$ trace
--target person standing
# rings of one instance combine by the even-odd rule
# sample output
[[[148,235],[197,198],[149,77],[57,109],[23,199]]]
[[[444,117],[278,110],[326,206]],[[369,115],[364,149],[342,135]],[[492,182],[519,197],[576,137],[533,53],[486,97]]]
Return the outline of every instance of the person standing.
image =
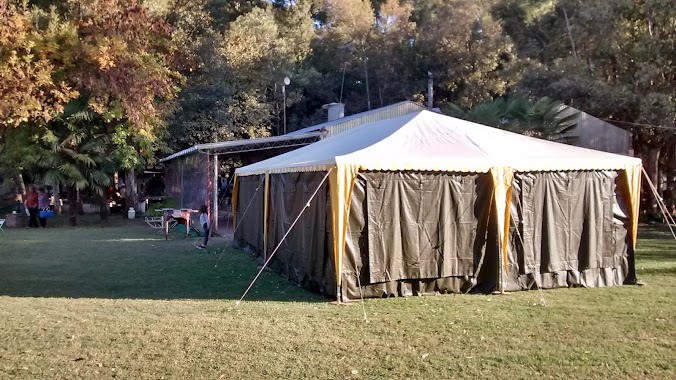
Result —
[[[51,197],[49,193],[44,190],[41,186],[38,190],[38,217],[39,223],[41,227],[46,228],[46,224],[47,218],[41,217],[39,213],[41,211],[45,211],[49,210],[50,204],[50,199]]]
[[[29,222],[28,227],[36,228],[39,227],[37,216],[38,216],[38,201],[39,197],[37,192],[35,186],[31,186],[26,196],[25,205],[29,212]]]
[[[200,224],[202,227],[204,232],[204,236],[203,243],[196,246],[198,249],[202,249],[206,248],[208,241],[210,229],[210,223],[208,214],[208,210],[206,205],[202,205],[199,210],[200,214]]]

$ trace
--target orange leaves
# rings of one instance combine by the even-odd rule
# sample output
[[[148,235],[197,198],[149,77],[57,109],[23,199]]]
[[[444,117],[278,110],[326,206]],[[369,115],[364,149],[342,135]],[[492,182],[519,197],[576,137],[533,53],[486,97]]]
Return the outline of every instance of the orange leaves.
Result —
[[[0,126],[15,126],[28,121],[47,121],[62,111],[66,103],[84,93],[90,98],[90,106],[99,113],[106,113],[113,103],[121,105],[123,113],[114,113],[137,128],[151,130],[158,125],[162,115],[162,103],[174,97],[181,76],[170,68],[168,62],[172,62],[171,29],[165,19],[152,14],[136,0],[95,0],[78,4],[73,3],[65,7],[63,13],[13,5],[6,0],[0,0]]]
[[[43,36],[30,20],[32,15],[26,7],[9,4],[6,0],[0,0],[0,128],[7,127],[14,127],[31,120],[42,120],[47,121],[62,111],[65,103],[78,96],[78,92],[60,80],[54,80],[56,69],[52,62],[43,52]]]
[[[80,49],[77,65],[70,70],[68,74],[76,84],[90,95],[90,107],[100,113],[105,113],[115,104],[120,105],[123,113],[114,112],[119,118],[129,121],[136,130],[152,130],[158,125],[162,115],[162,103],[173,98],[181,76],[169,67],[167,62],[171,62],[171,39],[170,28],[166,21],[159,16],[153,15],[136,1],[130,0],[97,0],[85,6],[78,22]]]

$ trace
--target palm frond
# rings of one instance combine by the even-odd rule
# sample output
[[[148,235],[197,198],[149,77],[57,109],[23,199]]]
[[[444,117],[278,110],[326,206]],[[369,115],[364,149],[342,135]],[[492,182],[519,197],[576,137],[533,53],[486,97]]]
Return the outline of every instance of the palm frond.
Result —
[[[63,163],[57,167],[60,172],[69,179],[70,184],[84,179],[84,176],[78,167],[70,163]]]

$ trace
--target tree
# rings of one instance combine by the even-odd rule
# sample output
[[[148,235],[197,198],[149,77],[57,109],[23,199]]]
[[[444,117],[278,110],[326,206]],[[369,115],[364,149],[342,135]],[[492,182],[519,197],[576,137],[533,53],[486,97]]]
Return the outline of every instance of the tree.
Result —
[[[127,173],[127,204],[136,205],[138,199],[135,183],[135,170],[147,161],[154,159],[154,150],[158,145],[165,119],[182,79],[179,69],[190,67],[190,59],[181,59],[180,47],[174,44],[171,25],[161,12],[151,12],[149,8],[135,0],[94,0],[83,4],[72,4],[66,12],[70,20],[77,20],[79,45],[74,52],[74,64],[67,74],[70,79],[86,96],[89,107],[113,127],[107,133],[116,135],[116,157],[121,158],[120,165]],[[181,5],[181,1],[171,3]]]
[[[412,4],[407,1],[401,2],[397,0],[386,0],[378,9],[373,35],[368,54],[372,63],[373,79],[375,90],[380,106],[398,102],[424,90],[422,73],[425,71],[410,64],[416,57],[416,49],[410,42],[416,39],[416,23],[411,20],[413,8]]]
[[[99,114],[105,113],[112,107],[120,106],[125,119],[139,132],[153,133],[154,129],[161,125],[165,105],[174,97],[182,76],[167,64],[179,48],[171,45],[170,25],[163,18],[153,15],[136,0],[96,0],[69,9],[69,17],[78,21],[79,48],[75,53],[75,63],[69,73],[69,78],[88,96],[90,107]]]
[[[524,98],[515,97],[507,100],[502,98],[481,103],[470,109],[465,110],[454,104],[447,104],[442,107],[444,113],[454,117],[539,138],[561,142],[573,142],[574,138],[572,134],[577,125],[578,112],[562,103],[545,97],[532,102]]]
[[[111,145],[101,120],[97,114],[86,108],[83,102],[73,102],[65,109],[64,113],[53,119],[47,124],[36,127],[32,140],[32,154],[27,157],[27,161],[44,182],[62,186],[68,190],[69,214],[70,222],[73,226],[77,224],[77,214],[78,196],[82,190],[89,190],[99,199],[102,210],[102,215],[107,215],[107,211],[104,207],[105,203],[105,188],[110,184],[115,165],[109,150]]]
[[[534,96],[556,96],[570,105],[632,131],[635,136],[635,151],[643,160],[651,181],[661,188],[660,157],[670,153],[674,146],[668,144],[674,136],[676,125],[676,99],[673,95],[673,89],[676,84],[676,62],[670,58],[676,56],[676,29],[674,25],[676,10],[669,0],[658,0],[646,2],[560,0],[532,22],[531,29],[545,30],[547,37],[541,47],[540,60],[527,65],[517,91]],[[647,191],[645,208],[657,214],[657,200]],[[517,29],[518,21],[510,23]]]
[[[225,33],[222,52],[231,75],[229,83],[233,92],[232,101],[226,106],[232,121],[232,129],[236,136],[253,138],[268,135],[272,129],[280,131],[281,99],[281,81],[286,76],[293,77],[302,65],[310,50],[310,42],[313,36],[312,21],[309,11],[309,3],[299,2],[288,10],[275,10],[270,7],[258,8],[247,14],[240,17],[230,25],[230,29]]]
[[[353,102],[352,108],[359,110],[372,108],[371,85],[369,75],[369,47],[373,34],[375,19],[374,11],[369,0],[326,0],[323,5],[323,10],[326,15],[326,22],[319,31],[320,43],[324,44],[321,59],[330,64],[328,68],[337,78],[340,72],[345,77],[345,71],[349,69],[347,103]],[[341,79],[340,86],[340,93],[342,94],[344,85]]]
[[[413,15],[418,27],[418,37],[415,43],[419,52],[418,67],[427,69],[435,76],[436,92],[442,100],[460,104],[464,107],[470,107],[483,101],[504,95],[515,80],[515,75],[511,68],[515,57],[511,39],[504,34],[501,22],[493,18],[490,11],[495,1],[487,0],[472,2],[459,0],[437,1],[416,2]]]
[[[0,132],[7,127],[16,127],[25,122],[34,121],[47,121],[63,111],[64,106],[69,100],[78,96],[78,92],[65,80],[63,71],[67,63],[67,58],[56,53],[59,44],[71,46],[75,44],[76,39],[73,28],[58,17],[52,12],[50,21],[43,30],[37,29],[35,21],[36,14],[29,9],[25,3],[18,5],[9,0],[0,0]]]

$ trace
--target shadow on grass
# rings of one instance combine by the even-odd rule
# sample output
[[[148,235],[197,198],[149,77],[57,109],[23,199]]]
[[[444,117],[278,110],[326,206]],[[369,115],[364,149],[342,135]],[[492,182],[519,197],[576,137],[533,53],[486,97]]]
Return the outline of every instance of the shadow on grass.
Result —
[[[669,230],[666,226],[653,226],[649,227],[642,227],[639,231],[639,236],[636,254],[637,265],[642,262],[672,262],[676,263],[676,250],[674,247],[674,238]]]
[[[125,299],[208,299],[235,300],[240,298],[257,273],[257,265],[254,259],[240,250],[231,248],[223,238],[210,241],[209,250],[197,250],[194,245],[197,241],[193,238],[183,239],[174,235],[168,242],[156,231],[136,225],[119,228],[55,228],[44,230],[19,229],[0,232],[0,295],[18,297],[51,297]],[[325,302],[329,299],[298,287],[274,273],[264,272],[256,282],[245,299],[249,301],[282,301]]]
[[[640,278],[641,275],[647,275],[668,276],[672,276],[676,275],[676,266],[670,266],[672,267],[649,268],[641,269],[637,270],[637,274]]]
[[[645,261],[667,262],[672,261],[676,264],[676,251],[672,249],[665,249],[658,246],[649,246],[639,250],[636,254],[636,258],[638,262]]]
[[[665,224],[653,224],[649,225],[639,225],[639,239],[656,240],[673,240],[673,236],[669,227]]]

